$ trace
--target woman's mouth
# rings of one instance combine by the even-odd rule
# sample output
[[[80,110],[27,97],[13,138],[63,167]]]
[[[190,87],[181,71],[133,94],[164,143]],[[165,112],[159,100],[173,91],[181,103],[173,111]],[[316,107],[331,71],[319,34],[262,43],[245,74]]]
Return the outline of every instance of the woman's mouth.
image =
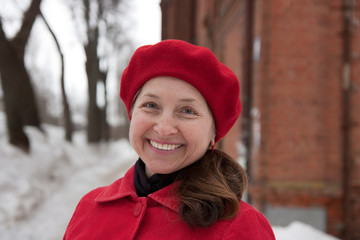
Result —
[[[179,144],[164,144],[156,142],[152,140],[150,140],[150,142],[151,146],[159,150],[167,151],[171,151],[176,149],[180,147],[181,146],[183,145]]]

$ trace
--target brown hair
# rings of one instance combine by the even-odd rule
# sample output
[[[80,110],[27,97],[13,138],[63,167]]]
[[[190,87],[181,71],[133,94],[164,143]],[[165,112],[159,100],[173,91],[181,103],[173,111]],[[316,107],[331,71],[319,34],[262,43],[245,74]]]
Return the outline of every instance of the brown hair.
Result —
[[[203,157],[191,165],[181,170],[178,176],[180,183],[178,191],[180,195],[180,217],[191,226],[195,226],[204,227],[209,226],[219,220],[226,219],[230,219],[236,216],[239,206],[239,201],[247,187],[248,181],[246,173],[242,167],[227,154],[219,150],[207,150]]]

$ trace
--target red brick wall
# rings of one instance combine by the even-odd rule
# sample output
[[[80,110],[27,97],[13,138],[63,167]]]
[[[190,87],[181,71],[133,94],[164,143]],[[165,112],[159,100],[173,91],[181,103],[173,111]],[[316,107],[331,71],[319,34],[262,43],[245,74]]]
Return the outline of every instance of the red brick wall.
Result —
[[[194,37],[194,30],[193,25],[195,13],[194,14],[195,8],[195,1],[189,0],[176,1],[166,0],[162,0],[161,3],[161,8],[163,17],[162,18],[162,39],[169,38],[180,39],[185,41],[192,42]]]
[[[274,0],[270,4],[260,0],[257,4],[264,3],[262,10],[266,16],[262,15],[256,20],[263,21],[262,32],[255,34],[262,39],[262,51],[261,60],[256,66],[254,81],[256,85],[254,90],[259,95],[253,97],[258,101],[254,105],[261,113],[261,148],[256,158],[267,165],[266,172],[261,174],[268,181],[288,181],[331,184],[336,188],[341,189],[342,125],[342,94],[341,87],[342,65],[342,14],[340,6],[330,11],[328,1],[300,1]]]
[[[349,178],[348,217],[348,220],[350,236],[354,239],[360,239],[360,110],[360,37],[360,6],[358,0],[357,2],[351,16],[350,38],[350,53],[349,60],[351,68],[351,83],[349,89],[349,131],[350,139],[348,148],[349,152],[349,168],[350,170],[348,174]]]
[[[344,104],[343,100],[344,32],[344,10],[342,1],[308,0],[301,1],[275,0],[269,1],[257,0],[256,14],[255,37],[261,38],[262,44],[261,60],[254,67],[254,107],[258,109],[260,116],[259,123],[261,127],[261,142],[253,146],[251,175],[254,181],[251,193],[255,202],[261,207],[265,203],[284,206],[313,206],[320,205],[326,207],[328,232],[341,237],[345,229],[350,231],[353,239],[359,236],[359,222],[352,222],[346,226],[344,220],[346,213],[343,208],[350,208],[353,219],[360,219],[360,211],[354,211],[359,205],[360,194],[356,192],[360,185],[356,179],[360,172],[359,163],[356,167],[356,153],[360,151],[358,126],[360,114],[359,109],[358,91],[350,92],[350,124],[349,131],[350,139],[348,145],[344,146]],[[358,86],[360,74],[356,68],[359,64],[352,62],[352,83]],[[351,186],[349,193],[350,201],[348,206],[344,201],[344,178]],[[344,174],[344,151],[349,151],[350,165],[350,172]],[[357,32],[351,37],[354,43],[358,40],[358,28],[352,30]]]
[[[351,84],[346,92],[343,87],[346,46],[346,25],[344,21],[344,0],[303,0],[299,1],[291,0],[195,0],[193,7],[191,24],[187,23],[186,27],[192,26],[191,42],[211,48],[221,61],[230,67],[239,77],[242,88],[241,98],[245,105],[245,110],[234,128],[219,146],[236,158],[238,154],[236,144],[248,133],[251,137],[251,143],[248,149],[249,155],[250,186],[249,191],[251,201],[259,210],[264,210],[266,205],[290,207],[299,206],[305,207],[320,206],[325,209],[327,217],[326,222],[328,232],[344,239],[360,239],[360,51],[360,8],[357,4],[350,12],[352,12],[349,40],[349,69]],[[252,39],[261,46],[260,55],[249,61],[249,54],[253,51],[248,45],[247,39],[252,32]],[[168,28],[178,19],[169,15],[170,8],[164,14]],[[249,20],[249,2],[254,4],[254,18]],[[249,132],[242,126],[250,120],[252,125]],[[247,31],[250,22],[252,31]],[[163,38],[173,37],[170,33]],[[183,2],[174,0],[163,2]]]

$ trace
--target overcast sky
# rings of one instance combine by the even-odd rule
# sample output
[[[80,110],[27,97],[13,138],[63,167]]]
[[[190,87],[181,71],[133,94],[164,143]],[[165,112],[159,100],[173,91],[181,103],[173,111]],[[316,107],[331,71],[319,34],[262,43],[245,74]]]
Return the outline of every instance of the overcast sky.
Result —
[[[137,24],[136,36],[138,40],[140,45],[147,44],[151,44],[160,41],[161,37],[161,19],[160,0],[135,0],[136,6],[136,11],[134,12],[134,16],[137,20]]]

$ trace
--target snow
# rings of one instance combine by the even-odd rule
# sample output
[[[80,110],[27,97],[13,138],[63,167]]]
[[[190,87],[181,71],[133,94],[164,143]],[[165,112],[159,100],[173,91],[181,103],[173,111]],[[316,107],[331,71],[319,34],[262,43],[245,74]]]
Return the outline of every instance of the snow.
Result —
[[[328,235],[318,230],[313,227],[301,222],[295,221],[284,227],[274,226],[273,229],[277,240],[305,240],[303,239],[310,240],[337,240],[339,239],[329,235]]]
[[[97,187],[110,184],[125,173],[128,168],[134,163],[137,157],[127,140],[121,140],[109,143],[104,143],[97,145],[87,145],[84,133],[76,133],[73,145],[64,141],[63,132],[61,128],[48,125],[44,125],[44,133],[34,128],[27,128],[26,131],[30,138],[32,151],[29,155],[13,147],[7,143],[4,114],[0,112],[0,235],[2,240],[52,240],[61,239],[77,203],[84,194]],[[327,235],[302,222],[293,222],[285,227],[273,226],[277,240],[296,240],[300,239],[315,240],[335,240],[336,238]]]
[[[2,240],[28,240],[33,239],[42,240],[61,239],[67,224],[80,198],[90,190],[100,186],[107,185],[123,175],[128,168],[132,165],[137,158],[127,140],[120,140],[109,144],[87,145],[84,133],[77,133],[74,138],[74,143],[70,144],[64,141],[62,129],[48,125],[44,125],[45,133],[33,128],[27,128],[26,131],[30,137],[32,148],[31,154],[28,155],[8,144],[6,135],[4,114],[0,114],[0,235]]]

